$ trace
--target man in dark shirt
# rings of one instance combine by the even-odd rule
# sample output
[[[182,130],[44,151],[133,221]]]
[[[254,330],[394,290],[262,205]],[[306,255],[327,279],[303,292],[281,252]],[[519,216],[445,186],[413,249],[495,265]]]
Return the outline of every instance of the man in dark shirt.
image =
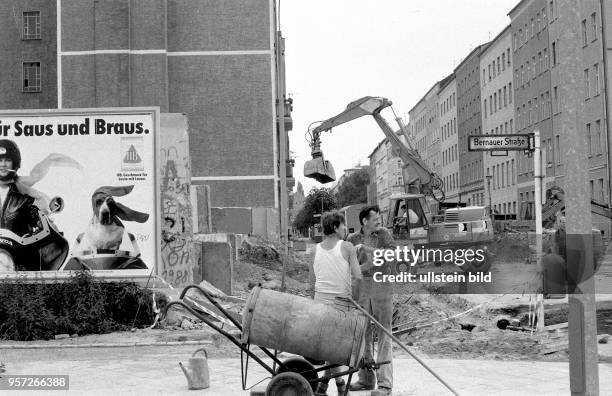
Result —
[[[393,301],[392,302],[393,288],[392,283],[380,282],[374,282],[372,277],[375,271],[385,274],[391,274],[391,263],[386,263],[381,266],[374,267],[372,263],[374,249],[395,249],[395,244],[391,233],[385,228],[381,226],[379,208],[375,206],[369,206],[362,209],[359,215],[361,229],[357,232],[350,234],[346,239],[358,248],[358,258],[361,265],[363,279],[360,285],[357,298],[360,305],[376,318],[375,319],[391,331],[392,325]],[[391,394],[393,382],[393,374],[392,363],[381,366],[377,371],[377,377],[378,389],[372,392],[372,396],[382,396]],[[391,338],[382,332],[378,333],[378,347],[377,362],[392,361],[392,345]],[[350,390],[374,390],[376,379],[373,372],[362,369],[359,373],[359,381],[351,385]],[[366,341],[365,358],[371,359],[373,355],[372,340],[372,329],[369,325],[366,334]]]

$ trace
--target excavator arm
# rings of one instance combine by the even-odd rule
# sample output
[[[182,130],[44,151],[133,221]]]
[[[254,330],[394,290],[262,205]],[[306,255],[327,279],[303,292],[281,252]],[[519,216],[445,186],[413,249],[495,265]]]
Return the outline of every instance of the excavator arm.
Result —
[[[411,146],[408,134],[400,119],[396,118],[402,132],[406,138],[408,146],[403,143],[380,113],[384,109],[391,106],[392,102],[385,98],[367,96],[350,103],[343,112],[329,119],[324,121],[310,132],[310,143],[313,159],[304,164],[304,175],[323,183],[335,181],[335,174],[330,163],[324,159],[321,149],[320,134],[333,128],[366,115],[372,116],[392,145],[404,164],[403,175],[407,190],[411,187],[415,188],[422,194],[433,197],[441,203],[444,199],[441,178],[430,170],[417,151]]]

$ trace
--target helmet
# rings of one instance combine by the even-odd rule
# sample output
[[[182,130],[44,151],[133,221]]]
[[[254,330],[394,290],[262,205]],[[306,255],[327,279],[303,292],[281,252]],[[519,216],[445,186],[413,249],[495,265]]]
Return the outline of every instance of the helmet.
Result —
[[[7,157],[13,161],[13,170],[18,170],[21,165],[21,156],[20,151],[16,144],[12,141],[7,139],[0,139],[0,157]]]

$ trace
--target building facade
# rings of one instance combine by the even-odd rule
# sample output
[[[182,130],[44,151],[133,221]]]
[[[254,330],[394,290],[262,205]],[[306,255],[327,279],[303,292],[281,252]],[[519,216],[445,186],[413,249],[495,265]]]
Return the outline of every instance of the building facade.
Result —
[[[554,49],[551,71],[552,120],[553,130],[552,143],[556,156],[548,160],[548,166],[555,170],[555,184],[563,188],[564,184],[565,169],[563,157],[567,146],[564,142],[563,132],[571,121],[565,117],[563,102],[575,103],[580,100],[584,105],[578,130],[586,137],[589,175],[589,189],[588,193],[593,201],[610,204],[610,146],[608,130],[606,96],[607,92],[605,76],[610,76],[610,70],[606,68],[606,61],[604,57],[605,27],[610,26],[612,15],[608,15],[608,21],[602,20],[604,3],[597,0],[584,0],[579,3],[580,14],[576,15],[563,14],[568,12],[557,0],[548,3],[549,48]],[[567,21],[580,26],[580,36],[578,45],[581,50],[582,67],[577,73],[563,66],[564,47],[563,34],[568,28]],[[579,92],[564,90],[563,82],[571,78],[578,80],[582,88]],[[593,214],[593,225],[609,232],[609,220]]]
[[[440,116],[438,98],[438,94],[440,82],[436,82],[413,108],[409,112],[411,139],[412,144],[431,171],[440,174],[442,165],[441,160],[440,131]]]
[[[546,172],[543,185],[543,191],[554,184],[555,168],[549,165],[549,159],[554,157],[552,118],[551,79],[551,70],[558,66],[557,48],[549,45],[548,3],[544,0],[524,0],[510,11],[513,40],[514,77],[513,82],[514,87],[515,123],[517,133],[526,134],[539,130],[545,165],[542,169]],[[522,203],[534,201],[534,165],[533,156],[529,153],[517,152],[518,184],[518,201]]]
[[[286,168],[289,183],[282,187],[291,191],[293,181],[286,134],[291,128],[291,104],[284,92],[284,64],[283,39],[277,31],[277,17],[274,0],[238,1],[187,0],[169,0],[133,1],[127,0],[87,1],[79,0],[10,0],[1,3],[0,41],[2,45],[1,68],[7,77],[1,79],[0,104],[1,109],[159,106],[162,112],[185,113],[189,119],[192,185],[205,184],[210,186],[212,206],[225,206],[278,208],[281,198],[281,165]]]
[[[394,193],[400,193],[404,192],[404,182],[402,174],[402,168],[403,164],[401,159],[395,155],[392,145],[386,137],[378,145],[369,156],[371,177],[369,192],[368,203],[379,205],[382,217],[386,218],[389,208],[389,197]]]
[[[454,72],[457,83],[457,114],[458,128],[460,181],[459,202],[465,202],[469,205],[485,205],[484,192],[483,152],[468,152],[468,135],[482,135],[481,101],[480,86],[480,55],[486,44],[475,47],[462,62],[455,68]]]
[[[459,148],[457,126],[457,113],[456,80],[454,74],[448,77],[440,84],[438,96],[438,104],[440,111],[440,137],[441,167],[440,176],[444,183],[444,190],[447,202],[459,202],[459,196],[460,177],[459,166]]]
[[[514,134],[514,126],[513,83],[512,50],[512,33],[509,25],[487,45],[480,56],[482,121],[484,134]],[[483,165],[485,170],[487,205],[491,205],[494,212],[501,214],[517,214],[516,151],[505,151],[503,152],[483,152]]]

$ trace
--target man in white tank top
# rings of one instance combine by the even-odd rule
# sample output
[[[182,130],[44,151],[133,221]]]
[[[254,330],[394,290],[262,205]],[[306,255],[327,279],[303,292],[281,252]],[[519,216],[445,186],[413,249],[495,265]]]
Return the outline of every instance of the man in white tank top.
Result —
[[[351,243],[342,240],[346,229],[344,216],[337,212],[323,214],[322,222],[324,237],[323,241],[315,246],[310,264],[310,280],[311,290],[314,295],[314,300],[328,304],[334,304],[335,297],[350,297],[352,291],[351,276],[356,280],[361,280],[362,277],[355,248]],[[341,377],[336,377],[336,383],[339,395],[343,393],[346,383]],[[327,383],[320,383],[317,390],[317,394],[325,394],[327,387]],[[341,371],[340,367],[328,370],[327,375],[332,375],[337,372]]]

